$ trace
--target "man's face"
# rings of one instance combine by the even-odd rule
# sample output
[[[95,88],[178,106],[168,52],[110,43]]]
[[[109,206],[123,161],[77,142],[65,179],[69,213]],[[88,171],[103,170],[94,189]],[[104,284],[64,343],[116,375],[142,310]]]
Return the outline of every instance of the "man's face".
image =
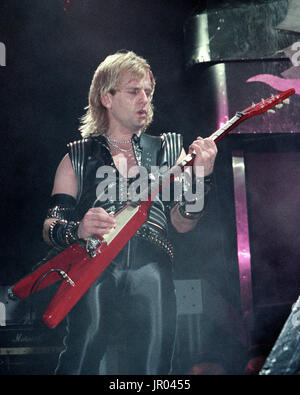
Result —
[[[110,131],[117,127],[117,130],[125,134],[140,131],[145,125],[147,121],[152,98],[152,83],[149,74],[148,74],[140,80],[130,75],[124,75],[114,95],[110,94],[107,99],[106,106],[108,113]]]

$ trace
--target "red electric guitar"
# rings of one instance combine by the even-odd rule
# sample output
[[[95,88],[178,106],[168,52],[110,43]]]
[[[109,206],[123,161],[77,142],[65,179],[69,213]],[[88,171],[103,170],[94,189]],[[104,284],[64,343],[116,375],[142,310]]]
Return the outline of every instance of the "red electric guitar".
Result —
[[[48,327],[53,328],[57,326],[122,249],[147,219],[148,211],[154,198],[166,184],[170,182],[183,171],[186,166],[191,166],[194,161],[194,155],[189,153],[181,163],[176,165],[176,172],[173,167],[163,174],[162,179],[155,190],[146,191],[147,195],[139,204],[129,203],[115,215],[116,227],[101,239],[91,238],[88,249],[79,241],[70,246],[11,287],[10,296],[22,299],[58,281],[63,280],[43,316],[43,320]],[[238,113],[219,129],[210,136],[216,143],[238,125],[247,119],[263,113],[276,106],[281,107],[283,102],[288,102],[288,98],[295,93],[295,89],[289,89],[253,105]]]

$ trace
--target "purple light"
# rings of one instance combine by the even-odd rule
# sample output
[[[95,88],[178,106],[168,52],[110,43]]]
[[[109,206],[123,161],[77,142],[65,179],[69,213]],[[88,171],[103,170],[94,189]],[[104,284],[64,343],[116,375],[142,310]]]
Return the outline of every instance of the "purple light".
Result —
[[[245,173],[245,168],[243,152],[233,152],[232,162],[234,185],[235,212],[236,218],[237,244],[237,249],[239,270],[240,288],[241,307],[246,324],[249,331],[253,328],[253,309],[251,263],[251,258],[249,238],[247,203]]]

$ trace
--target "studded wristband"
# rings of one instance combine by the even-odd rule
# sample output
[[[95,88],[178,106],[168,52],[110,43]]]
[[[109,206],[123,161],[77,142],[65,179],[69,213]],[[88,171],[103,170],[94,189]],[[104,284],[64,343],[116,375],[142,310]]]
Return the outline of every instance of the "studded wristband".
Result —
[[[203,210],[202,210],[198,212],[187,212],[186,210],[186,206],[187,202],[183,202],[178,204],[178,210],[180,214],[183,218],[192,219],[190,220],[198,219],[202,216]]]
[[[188,212],[186,209],[186,205],[189,204],[195,204],[197,200],[197,196],[192,202],[188,202],[187,200],[184,200],[178,204],[178,210],[182,217],[193,220],[198,219],[202,216],[203,212],[203,209],[199,211],[195,212]],[[211,189],[212,185],[212,174],[211,174],[201,179],[200,182],[204,182],[204,197],[208,194]],[[195,189],[195,185],[199,180],[193,173],[192,178],[192,185],[190,185],[193,189],[194,190]]]
[[[56,247],[63,248],[68,247],[79,239],[78,234],[78,230],[79,222],[69,221],[57,219],[50,225],[48,234],[51,244]]]

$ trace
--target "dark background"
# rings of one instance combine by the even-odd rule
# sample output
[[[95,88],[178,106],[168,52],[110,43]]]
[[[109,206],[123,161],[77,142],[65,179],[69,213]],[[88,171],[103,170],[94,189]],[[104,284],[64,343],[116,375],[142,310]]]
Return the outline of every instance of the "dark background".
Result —
[[[149,132],[157,135],[163,132],[172,131],[183,133],[186,148],[197,135],[205,137],[212,133],[217,123],[215,112],[215,99],[207,66],[196,68],[196,80],[193,73],[185,68],[185,22],[194,14],[202,10],[250,3],[246,1],[137,0],[69,0],[7,0],[0,3],[0,41],[6,45],[6,67],[0,67],[0,119],[1,141],[0,169],[2,198],[0,203],[1,241],[0,285],[9,285],[19,280],[45,255],[48,249],[42,241],[42,226],[47,209],[56,167],[66,152],[66,143],[81,138],[78,131],[79,119],[83,114],[93,73],[100,62],[108,55],[122,49],[132,50],[147,59],[152,67],[157,83],[154,99],[155,113]],[[240,303],[231,155],[233,150],[240,149],[256,153],[289,151],[300,152],[299,136],[279,136],[266,143],[264,137],[260,138],[259,149],[255,136],[232,135],[218,143],[219,152],[216,164],[214,186],[205,215],[194,232],[184,235],[172,235],[176,244],[175,279],[207,279],[236,310],[240,310]],[[263,253],[268,255],[268,264],[263,264],[267,256],[262,257],[260,240],[272,239],[274,228],[270,227],[268,237],[257,230],[262,227],[254,213],[259,208],[265,213],[257,198],[257,189],[265,183],[261,172],[262,178],[257,188],[254,175],[248,179],[250,226],[253,260],[255,303],[267,308],[257,308],[257,315],[261,323],[253,341],[268,343],[268,347],[272,346],[298,294],[298,252],[291,251],[290,246],[296,247],[297,240],[289,244],[282,260],[278,251],[281,247],[282,234],[268,243]],[[210,350],[227,352],[228,367],[234,372],[242,370],[238,353],[245,351],[220,330],[208,325],[202,330],[210,332]],[[230,109],[230,115],[261,96],[255,97],[257,85],[253,84],[242,98],[240,87],[231,84],[228,93],[234,99]],[[244,73],[243,64],[229,64],[227,72],[232,82],[238,74],[252,76],[248,72]],[[297,171],[290,180],[285,178],[283,193],[298,181]],[[256,156],[246,158],[254,173],[258,171]],[[270,223],[274,223],[272,215],[276,217],[275,224],[280,224],[280,211],[268,213]],[[259,90],[258,95],[269,96],[270,89]],[[298,222],[298,207],[296,203],[292,207]],[[253,65],[257,74],[260,69],[260,61]],[[284,285],[278,290],[281,278]],[[266,283],[269,290],[266,297]],[[281,167],[280,178],[284,175]]]
[[[146,58],[151,65],[157,81],[157,87],[154,98],[155,116],[149,132],[155,134],[174,130],[183,134],[186,148],[197,135],[205,137],[214,131],[215,123],[211,113],[206,110],[205,103],[211,101],[212,92],[209,87],[202,92],[203,80],[197,87],[186,71],[184,44],[184,25],[190,16],[200,10],[234,2],[210,2],[174,0],[161,1],[119,0],[104,1],[94,0],[65,2],[61,1],[13,1],[1,3],[1,40],[6,46],[6,67],[0,68],[2,106],[0,111],[2,136],[1,149],[1,172],[2,188],[1,219],[3,230],[1,240],[2,263],[0,269],[0,284],[12,284],[27,273],[47,252],[41,233],[43,221],[47,210],[56,168],[65,153],[67,142],[81,138],[78,131],[79,119],[83,114],[93,73],[100,62],[108,55],[118,50],[129,49]],[[207,254],[219,255],[220,250],[215,248],[215,236],[220,241],[219,227],[215,223],[217,219],[213,211],[206,218],[213,223],[209,232],[204,218],[199,230],[192,234],[178,236],[178,263],[175,274],[179,278],[194,278],[207,265],[211,266]],[[226,277],[227,273],[213,267],[214,277]],[[217,257],[216,264],[222,268],[223,258]],[[232,291],[238,305],[238,289]],[[229,278],[237,280],[235,268]],[[190,246],[191,255],[186,257],[186,246]],[[222,281],[220,286],[227,287],[227,283]]]
[[[6,284],[14,281],[26,272],[30,266],[44,255],[44,248],[41,239],[41,231],[56,168],[66,150],[66,144],[81,137],[78,132],[79,119],[83,114],[93,73],[99,63],[109,54],[122,49],[129,49],[146,58],[151,64],[157,80],[157,90],[155,96],[155,119],[151,128],[154,134],[169,130],[182,131],[187,136],[197,126],[195,110],[191,108],[188,91],[183,84],[184,63],[183,52],[183,23],[195,6],[196,1],[152,1],[128,0],[99,1],[95,0],[79,1],[74,0],[67,4],[63,1],[31,0],[1,2],[0,16],[1,20],[0,39],[6,45],[7,65],[0,68],[1,92],[1,188],[2,192],[1,209],[2,234],[1,241],[1,283]]]

